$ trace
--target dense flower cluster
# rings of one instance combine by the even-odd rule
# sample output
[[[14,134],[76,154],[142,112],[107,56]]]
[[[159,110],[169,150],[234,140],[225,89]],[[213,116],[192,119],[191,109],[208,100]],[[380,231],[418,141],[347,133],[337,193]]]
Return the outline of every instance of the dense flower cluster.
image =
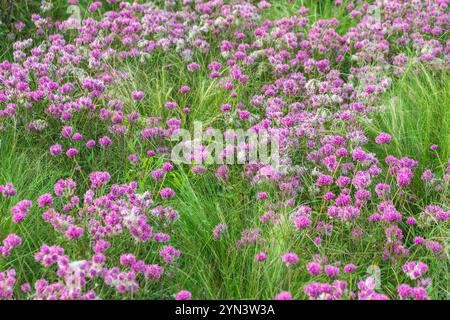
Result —
[[[93,289],[87,288],[87,279],[101,279],[105,285],[114,287],[119,293],[136,292],[139,288],[138,275],[142,274],[147,282],[160,280],[165,268],[157,264],[146,264],[144,260],[138,260],[133,254],[122,254],[118,262],[115,256],[108,256],[107,252],[115,238],[132,239],[136,242],[153,242],[155,246],[169,240],[169,234],[156,231],[167,231],[174,220],[175,212],[170,215],[157,215],[155,211],[174,211],[169,207],[155,207],[149,192],[137,193],[137,184],[133,182],[121,185],[112,185],[109,192],[97,195],[95,190],[107,183],[109,172],[94,172],[90,176],[93,181],[92,189],[87,190],[81,199],[72,195],[76,188],[75,182],[61,179],[55,185],[55,196],[61,197],[62,203],[57,207],[52,205],[52,194],[45,194],[39,197],[40,206],[45,209],[41,217],[53,226],[55,232],[59,233],[70,241],[79,242],[84,237],[91,239],[91,248],[86,250],[86,259],[73,261],[63,247],[43,244],[34,256],[35,260],[47,269],[56,266],[57,282],[50,283],[45,279],[38,280],[35,284],[35,291],[28,293],[37,299],[96,299],[97,296]],[[14,234],[9,234],[0,247],[0,257],[8,257],[13,248],[21,245],[22,239]],[[159,252],[165,264],[172,264],[180,255],[180,251],[170,246],[165,246]],[[13,282],[12,271],[1,287],[4,297],[10,297],[10,287]],[[109,260],[118,264],[110,268],[106,267]],[[127,232],[126,238],[120,235]]]

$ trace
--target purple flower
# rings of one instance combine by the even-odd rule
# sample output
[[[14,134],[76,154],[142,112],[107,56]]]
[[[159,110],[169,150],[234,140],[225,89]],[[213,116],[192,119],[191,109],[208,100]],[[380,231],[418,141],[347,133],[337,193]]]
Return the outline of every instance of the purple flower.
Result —
[[[99,139],[99,144],[103,147],[108,147],[112,145],[112,140],[107,136],[105,136]]]
[[[179,291],[176,296],[176,300],[191,300],[192,298],[192,296],[190,292],[186,290],[181,290],[183,291]]]
[[[336,277],[338,276],[340,272],[338,267],[330,265],[326,265],[324,270],[325,270],[326,275],[329,277]]]
[[[181,87],[180,88],[180,92],[184,94],[184,93],[188,93],[190,91],[190,87],[188,86],[183,86]]]
[[[222,165],[217,169],[215,173],[216,177],[220,179],[227,180],[229,177],[229,170],[227,166],[228,165]]]
[[[91,188],[94,189],[99,189],[110,180],[111,177],[109,173],[107,172],[92,172],[89,176],[91,183]]]
[[[349,265],[345,265],[344,268],[344,272],[347,273],[351,273],[356,270],[357,266],[353,264],[347,264]]]
[[[389,134],[385,133],[380,133],[375,139],[375,141],[376,143],[381,145],[382,144],[387,144],[391,142],[392,138]]]
[[[310,262],[312,263],[308,263],[306,267],[309,274],[312,275],[320,275],[322,271],[322,267],[319,263],[315,262]]]
[[[286,252],[282,257],[282,261],[289,267],[289,266],[297,264],[299,262],[299,258],[298,257],[295,253],[290,252]]]
[[[160,194],[162,199],[164,199],[173,198],[175,194],[175,192],[170,188],[164,188],[160,190]]]
[[[143,99],[144,97],[144,92],[142,91],[133,91],[132,94],[132,99],[136,101],[139,101]]]
[[[257,199],[261,200],[269,198],[268,197],[268,196],[266,192],[259,192],[257,195]]]
[[[333,182],[333,177],[328,175],[320,174],[317,180],[316,181],[316,185],[319,186],[328,186],[332,184]]]
[[[38,202],[38,207],[43,207],[52,205],[53,201],[51,194],[46,193],[48,194],[44,194],[40,196],[39,195]]]
[[[261,252],[256,255],[256,260],[260,262],[262,262],[266,260],[267,258],[266,254],[263,252]]]
[[[212,235],[213,240],[217,241],[220,240],[221,237],[223,233],[225,233],[228,228],[229,227],[225,224],[219,224],[215,226],[213,230],[213,237]]]
[[[89,140],[90,141],[87,141],[85,146],[87,147],[85,148],[91,149],[95,146],[96,142],[93,140]]]
[[[62,153],[62,146],[59,144],[55,144],[50,147],[50,154],[53,156],[58,155]]]
[[[23,200],[19,202],[15,205],[15,206],[11,208],[11,212],[13,215],[12,220],[14,223],[18,223],[22,222],[29,213],[29,211],[32,205],[32,201],[28,200]]]
[[[292,300],[292,297],[290,292],[284,291],[285,292],[281,292],[276,295],[275,300]]]
[[[75,148],[71,148],[67,150],[66,155],[70,158],[78,154],[78,150]]]

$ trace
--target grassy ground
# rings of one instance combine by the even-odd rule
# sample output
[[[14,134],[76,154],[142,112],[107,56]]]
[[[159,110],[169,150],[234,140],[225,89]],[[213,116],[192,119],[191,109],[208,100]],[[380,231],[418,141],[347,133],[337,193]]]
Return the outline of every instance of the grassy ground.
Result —
[[[240,178],[241,168],[234,168],[229,182],[221,185],[211,172],[203,176],[195,176],[187,169],[178,168],[175,173],[166,179],[179,195],[171,204],[179,213],[181,218],[174,234],[175,246],[183,249],[183,261],[175,280],[176,288],[189,288],[196,297],[229,299],[239,297],[244,299],[255,297],[271,298],[282,289],[301,293],[302,284],[309,279],[304,270],[292,275],[277,262],[286,247],[295,247],[296,243],[306,239],[291,239],[289,232],[272,227],[262,231],[272,239],[277,239],[276,243],[242,249],[231,249],[243,227],[255,226],[264,209],[256,199],[256,189]],[[390,93],[386,95],[386,108],[369,126],[375,132],[384,131],[392,134],[394,143],[386,149],[373,145],[373,151],[383,158],[387,155],[409,155],[419,160],[421,167],[437,168],[443,164],[449,147],[450,131],[448,123],[450,102],[448,86],[449,74],[433,73],[419,68],[420,73],[413,69],[396,82]],[[12,134],[2,135],[0,147],[1,181],[11,181],[17,188],[20,198],[34,199],[43,192],[50,191],[57,179],[74,174],[70,168],[63,169],[34,141],[22,138],[19,131]],[[0,260],[1,269],[17,266],[28,282],[35,281],[40,268],[27,253],[36,251],[42,243],[51,238],[51,230],[36,213],[31,218],[19,226],[9,223],[6,219],[1,221],[2,237],[9,232],[30,233],[26,243],[13,254],[13,258],[5,262]],[[152,74],[143,70],[142,75],[146,77],[136,81],[135,85],[150,92],[149,98],[137,107],[157,115],[162,109],[159,94],[170,95],[170,88],[176,88],[183,82],[169,76],[167,72],[157,70]],[[122,181],[139,178],[143,188],[151,187],[148,175],[139,175],[140,169],[126,161],[127,153],[117,150],[115,163],[98,162],[98,158],[87,159],[82,165],[86,173],[105,167],[116,168],[110,171]],[[196,95],[189,98],[198,103],[198,116],[214,120],[214,111],[210,106],[218,106],[227,100],[222,97],[208,94],[208,89],[200,82]],[[339,246],[334,248],[333,256],[349,261],[357,251],[362,264],[368,260],[378,260],[377,252],[367,248],[367,244],[362,243],[358,245]],[[442,270],[433,274],[434,285],[440,288],[434,298],[444,298],[448,288],[448,261],[435,259],[430,256],[429,262],[433,270]],[[446,192],[436,193],[424,189],[417,183],[416,195],[418,199],[434,199],[438,203],[447,197]],[[210,234],[216,224],[226,222],[231,226],[221,241],[213,241]],[[253,258],[261,249],[274,259],[268,261],[269,267],[263,267]],[[169,290],[161,292],[153,288],[145,298],[170,297]],[[429,232],[439,239],[448,238],[448,230],[441,228]],[[314,251],[313,239],[309,239],[311,247],[305,247],[304,256],[308,258]],[[430,150],[429,146],[437,142],[441,148],[436,152]],[[156,164],[144,163],[145,171],[149,172]],[[2,201],[1,208],[7,208],[12,204]],[[137,253],[141,250],[130,246],[129,251]],[[128,92],[118,90],[118,94],[129,96]],[[153,105],[155,109],[147,109],[144,105]],[[384,290],[394,292],[395,287]],[[182,73],[179,78],[190,76]],[[142,82],[150,85],[142,88]],[[294,276],[297,282],[289,282]],[[362,277],[367,270],[361,270]],[[128,85],[123,90],[133,88]]]

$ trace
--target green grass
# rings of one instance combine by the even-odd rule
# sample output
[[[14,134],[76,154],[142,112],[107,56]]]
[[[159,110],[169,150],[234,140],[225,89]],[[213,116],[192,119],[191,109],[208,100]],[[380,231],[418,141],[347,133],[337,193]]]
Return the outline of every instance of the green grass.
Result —
[[[450,73],[446,71],[441,72],[431,71],[422,65],[410,65],[404,74],[394,84],[391,90],[384,98],[384,109],[376,115],[369,127],[373,136],[379,132],[389,133],[393,139],[389,145],[380,146],[372,145],[373,150],[384,156],[379,159],[384,159],[386,155],[406,156],[419,161],[419,172],[416,176],[414,187],[419,199],[427,199],[431,196],[435,200],[448,201],[448,189],[441,193],[432,193],[425,189],[419,178],[423,170],[430,169],[438,176],[442,177],[448,164],[446,159],[450,154]],[[439,149],[435,151],[429,148],[434,144],[439,145]]]
[[[57,167],[50,164],[46,156],[46,153],[42,153],[39,147],[26,146],[22,145],[15,135],[2,133],[0,135],[0,162],[1,166],[0,175],[0,183],[9,182],[13,183],[18,192],[18,196],[10,200],[4,199],[0,199],[0,211],[3,217],[10,215],[9,208],[15,204],[20,199],[35,199],[45,191],[50,191],[58,178],[67,174]],[[30,252],[34,252],[39,248],[41,244],[52,239],[51,227],[45,223],[37,212],[33,211],[26,223],[18,225],[12,223],[10,219],[0,219],[0,239],[4,239],[10,232],[23,235],[24,243],[13,254],[11,260],[0,259],[0,268],[3,270],[11,266],[18,266],[25,279],[21,279],[22,282],[36,280],[35,276],[39,268]]]

